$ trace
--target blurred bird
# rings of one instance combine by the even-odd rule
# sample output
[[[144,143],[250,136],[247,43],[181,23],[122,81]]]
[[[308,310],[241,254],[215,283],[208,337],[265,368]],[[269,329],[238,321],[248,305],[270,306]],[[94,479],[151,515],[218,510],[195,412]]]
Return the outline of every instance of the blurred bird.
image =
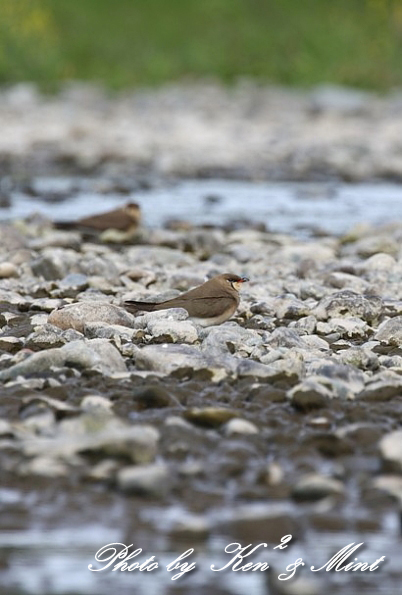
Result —
[[[248,281],[248,278],[226,273],[214,277],[200,286],[193,289],[175,298],[163,302],[157,303],[135,301],[129,300],[124,303],[125,307],[131,312],[144,311],[152,312],[172,308],[184,308],[188,313],[191,319],[202,326],[218,325],[226,321],[235,313],[240,301],[239,291],[243,283]]]
[[[104,232],[105,230],[114,229],[123,232],[130,232],[136,230],[140,224],[141,214],[139,205],[135,203],[127,203],[125,206],[95,215],[86,217],[73,221],[64,221],[56,222],[55,226],[60,229],[71,229],[80,231]]]

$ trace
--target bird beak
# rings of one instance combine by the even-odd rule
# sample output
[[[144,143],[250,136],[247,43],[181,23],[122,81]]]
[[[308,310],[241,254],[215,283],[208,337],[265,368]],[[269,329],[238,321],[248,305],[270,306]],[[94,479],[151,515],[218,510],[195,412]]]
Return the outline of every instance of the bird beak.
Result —
[[[248,280],[250,279],[246,277],[242,277],[239,282],[242,283],[250,281]]]

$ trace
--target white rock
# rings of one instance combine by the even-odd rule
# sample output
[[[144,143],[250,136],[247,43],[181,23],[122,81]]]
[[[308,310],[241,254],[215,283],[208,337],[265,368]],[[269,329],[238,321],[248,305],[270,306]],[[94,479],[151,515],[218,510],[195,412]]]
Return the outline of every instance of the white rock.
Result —
[[[0,263],[0,278],[3,278],[18,277],[18,269],[13,263],[9,262],[4,262]]]
[[[384,436],[380,442],[380,451],[383,459],[385,463],[399,471],[402,471],[402,430],[397,430]]]
[[[227,436],[231,436],[236,434],[240,434],[247,435],[257,434],[259,431],[256,425],[251,422],[250,421],[238,418],[233,418],[226,423],[224,427],[224,431]]]
[[[192,322],[186,320],[182,321],[158,320],[154,320],[147,323],[147,331],[151,334],[153,338],[158,338],[169,337],[175,343],[195,343],[198,339],[197,329]]]

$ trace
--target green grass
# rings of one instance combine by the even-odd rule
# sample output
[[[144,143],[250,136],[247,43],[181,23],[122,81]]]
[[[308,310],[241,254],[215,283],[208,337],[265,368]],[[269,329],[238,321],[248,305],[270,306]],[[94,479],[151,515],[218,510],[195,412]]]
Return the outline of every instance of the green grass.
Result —
[[[323,81],[383,90],[402,84],[402,0],[0,0],[0,83],[28,80],[36,81],[46,89],[56,88],[64,80],[76,79],[100,82],[112,89],[159,84],[171,81],[212,77],[230,83],[241,77],[252,77],[262,82],[307,86]]]

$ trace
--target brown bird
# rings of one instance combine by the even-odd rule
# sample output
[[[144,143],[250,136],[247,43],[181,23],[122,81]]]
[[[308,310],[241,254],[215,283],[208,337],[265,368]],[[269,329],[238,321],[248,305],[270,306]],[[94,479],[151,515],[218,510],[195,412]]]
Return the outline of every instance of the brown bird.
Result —
[[[102,232],[109,229],[115,229],[124,232],[134,231],[139,225],[141,217],[140,208],[138,204],[134,203],[127,203],[126,205],[112,210],[95,215],[82,218],[75,221],[61,221],[54,224],[61,229],[79,229],[97,232]]]
[[[248,278],[226,273],[214,277],[200,286],[193,289],[175,298],[160,303],[142,302],[129,300],[124,303],[125,307],[132,312],[142,311],[141,310],[150,312],[172,308],[184,308],[188,313],[191,319],[202,326],[218,325],[229,319],[235,312],[239,304],[240,299],[239,294],[239,290],[242,284],[248,281]]]

